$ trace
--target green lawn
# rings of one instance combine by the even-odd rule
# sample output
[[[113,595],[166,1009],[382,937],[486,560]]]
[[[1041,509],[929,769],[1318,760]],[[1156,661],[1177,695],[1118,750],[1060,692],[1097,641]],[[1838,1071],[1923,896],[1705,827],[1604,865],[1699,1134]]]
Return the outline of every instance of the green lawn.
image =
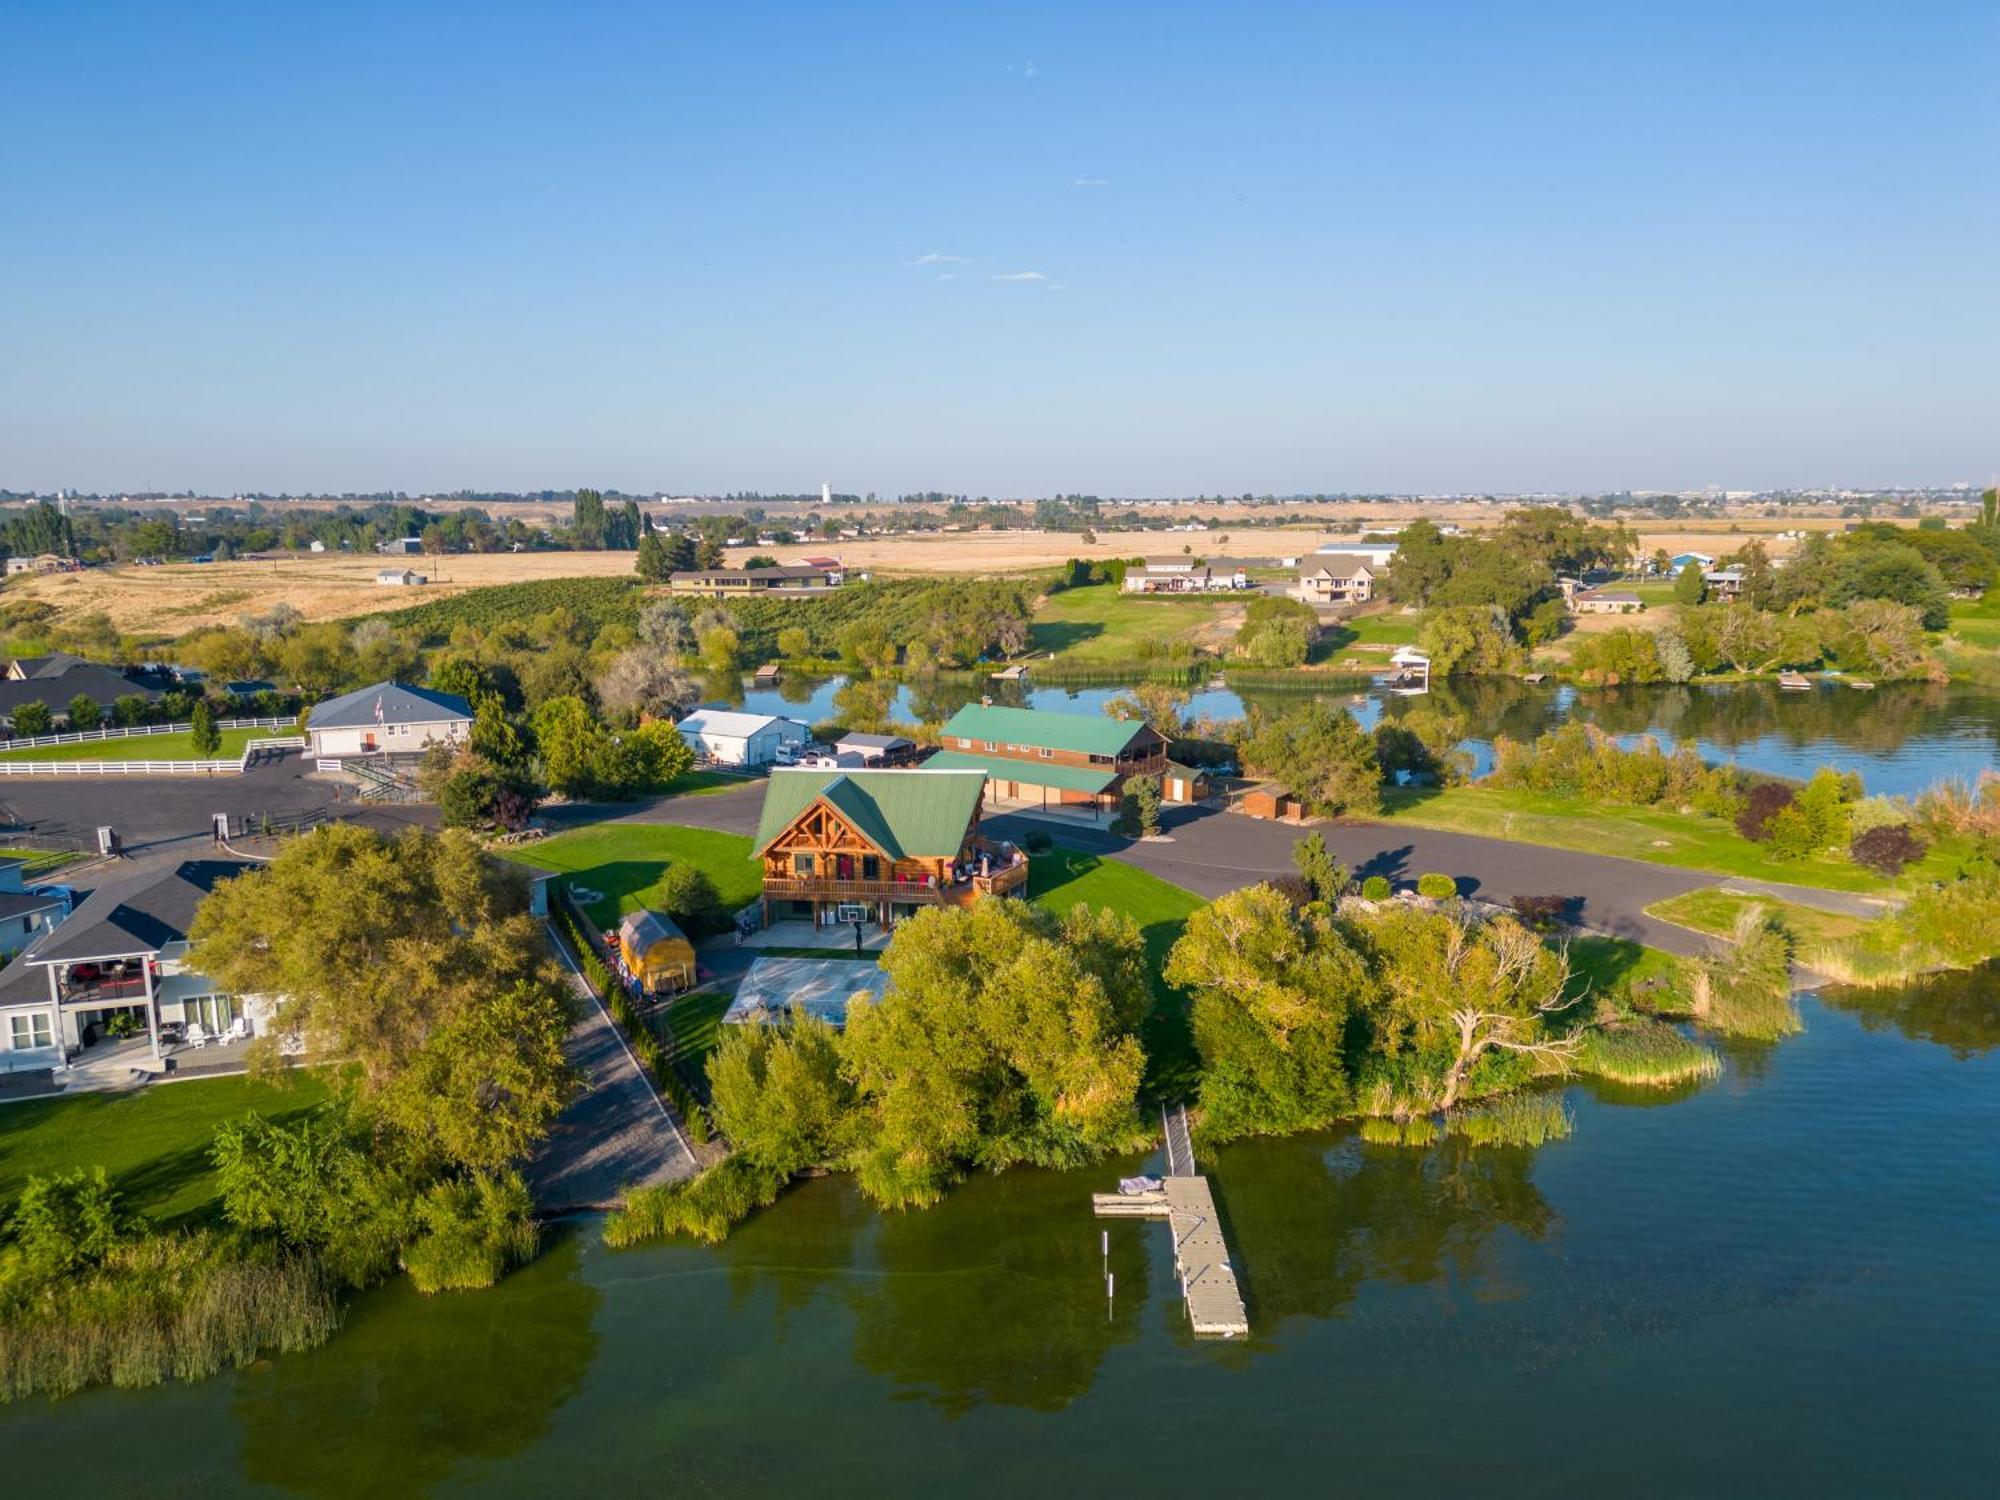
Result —
[[[1794,863],[1773,859],[1722,819],[1664,809],[1603,805],[1516,790],[1472,785],[1436,790],[1391,789],[1384,794],[1384,820],[1634,859],[1728,875],[1836,890],[1871,892],[1894,890],[1898,886],[1847,860],[1828,855]],[[1943,877],[1963,851],[1943,842],[1903,876],[1902,886]]]
[[[712,770],[690,770],[668,783],[659,795],[666,797],[711,795],[736,789],[745,785],[754,778]]]
[[[1326,631],[1321,655],[1330,657],[1351,651],[1372,648],[1390,649],[1415,643],[1419,621],[1419,616],[1404,613],[1399,609],[1391,609],[1385,612],[1357,615]]]
[[[1950,631],[1967,644],[1984,648],[2000,648],[2000,588],[1978,600],[1954,602],[1951,607]]]
[[[1030,629],[1030,649],[1054,653],[1064,662],[1126,666],[1165,656],[1169,647],[1179,642],[1191,645],[1225,615],[1243,608],[1249,597],[1202,595],[1179,596],[1126,594],[1113,584],[1099,584],[1052,593],[1037,611]]]
[[[1673,955],[1629,940],[1585,933],[1571,939],[1568,946],[1573,994],[1587,986],[1591,995],[1616,995],[1630,992],[1634,987],[1649,982],[1671,984],[1678,974],[1681,961]]]
[[[0,752],[0,758],[19,761],[240,759],[249,740],[280,735],[285,731],[264,729],[233,729],[220,732],[220,748],[211,755],[202,755],[194,749],[190,732],[127,737]]]
[[[13,1199],[29,1176],[103,1166],[123,1196],[126,1206],[161,1221],[198,1219],[210,1214],[215,1196],[208,1152],[216,1125],[255,1110],[272,1119],[290,1119],[318,1105],[328,1096],[328,1085],[317,1072],[296,1071],[270,1083],[239,1076],[150,1085],[132,1093],[86,1093],[0,1104],[0,1204]]]
[[[510,853],[509,858],[522,865],[571,877],[570,883],[597,892],[599,897],[585,905],[590,918],[601,926],[611,925],[621,913],[651,906],[670,864],[687,861],[706,871],[731,912],[755,900],[761,890],[760,866],[751,858],[752,841],[745,836],[700,829],[628,823],[603,823],[561,834]]]
[[[1110,908],[1131,917],[1142,928],[1156,999],[1141,1036],[1148,1056],[1146,1091],[1155,1097],[1192,1099],[1198,1082],[1198,1065],[1188,1024],[1186,998],[1163,983],[1159,974],[1189,915],[1206,903],[1199,897],[1131,865],[1087,853],[1060,850],[1032,857],[1026,896],[1037,905],[1060,914],[1079,904]]]
[[[1761,906],[1790,932],[1800,953],[1858,935],[1869,926],[1867,919],[1827,912],[1762,896],[1733,893],[1716,887],[1692,892],[1649,906],[1645,911],[1660,919],[1712,935],[1729,936],[1740,913],[1754,906]]]

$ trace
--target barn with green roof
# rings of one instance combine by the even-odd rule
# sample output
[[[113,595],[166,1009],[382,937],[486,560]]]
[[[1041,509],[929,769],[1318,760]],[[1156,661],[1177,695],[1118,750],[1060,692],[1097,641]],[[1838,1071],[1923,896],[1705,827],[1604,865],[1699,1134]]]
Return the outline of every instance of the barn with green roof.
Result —
[[[986,802],[991,810],[1059,809],[1101,816],[1115,810],[1128,776],[1164,776],[1168,769],[1166,740],[1143,722],[1102,715],[1017,708],[982,703],[963,706],[941,730],[941,750],[926,762],[927,769],[978,769],[987,775]]]

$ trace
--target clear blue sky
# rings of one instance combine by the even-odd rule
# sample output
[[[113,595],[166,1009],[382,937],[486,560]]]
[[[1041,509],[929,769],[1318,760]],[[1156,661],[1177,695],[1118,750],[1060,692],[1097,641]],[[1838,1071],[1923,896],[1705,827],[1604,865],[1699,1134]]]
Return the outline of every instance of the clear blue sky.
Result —
[[[2000,455],[2000,4],[1148,5],[102,5],[11,0],[0,6],[0,486],[218,490],[517,488],[956,490],[1004,494],[1671,487],[1990,481]]]

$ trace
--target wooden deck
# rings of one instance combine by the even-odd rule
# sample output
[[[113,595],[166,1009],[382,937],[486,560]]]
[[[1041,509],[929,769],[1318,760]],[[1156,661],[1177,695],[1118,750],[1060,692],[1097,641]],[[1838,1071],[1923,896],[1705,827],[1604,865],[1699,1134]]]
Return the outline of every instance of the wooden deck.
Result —
[[[1200,1337],[1239,1337],[1249,1333],[1247,1315],[1208,1180],[1196,1171],[1184,1108],[1165,1113],[1168,1171],[1160,1191],[1137,1194],[1093,1194],[1093,1210],[1099,1217],[1165,1217],[1173,1237],[1175,1260],[1193,1332]]]

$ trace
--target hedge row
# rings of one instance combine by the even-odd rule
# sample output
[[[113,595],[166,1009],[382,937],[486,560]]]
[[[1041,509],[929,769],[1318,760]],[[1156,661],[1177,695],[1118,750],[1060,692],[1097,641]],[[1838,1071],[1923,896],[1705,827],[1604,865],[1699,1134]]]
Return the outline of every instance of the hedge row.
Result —
[[[650,1026],[638,1012],[623,982],[609,969],[578,921],[566,890],[551,906],[552,915],[566,941],[577,955],[586,980],[607,1002],[614,1018],[625,1033],[634,1054],[668,1098],[684,1122],[690,1139],[699,1145],[709,1140],[710,1130],[706,1112],[674,1066]]]

